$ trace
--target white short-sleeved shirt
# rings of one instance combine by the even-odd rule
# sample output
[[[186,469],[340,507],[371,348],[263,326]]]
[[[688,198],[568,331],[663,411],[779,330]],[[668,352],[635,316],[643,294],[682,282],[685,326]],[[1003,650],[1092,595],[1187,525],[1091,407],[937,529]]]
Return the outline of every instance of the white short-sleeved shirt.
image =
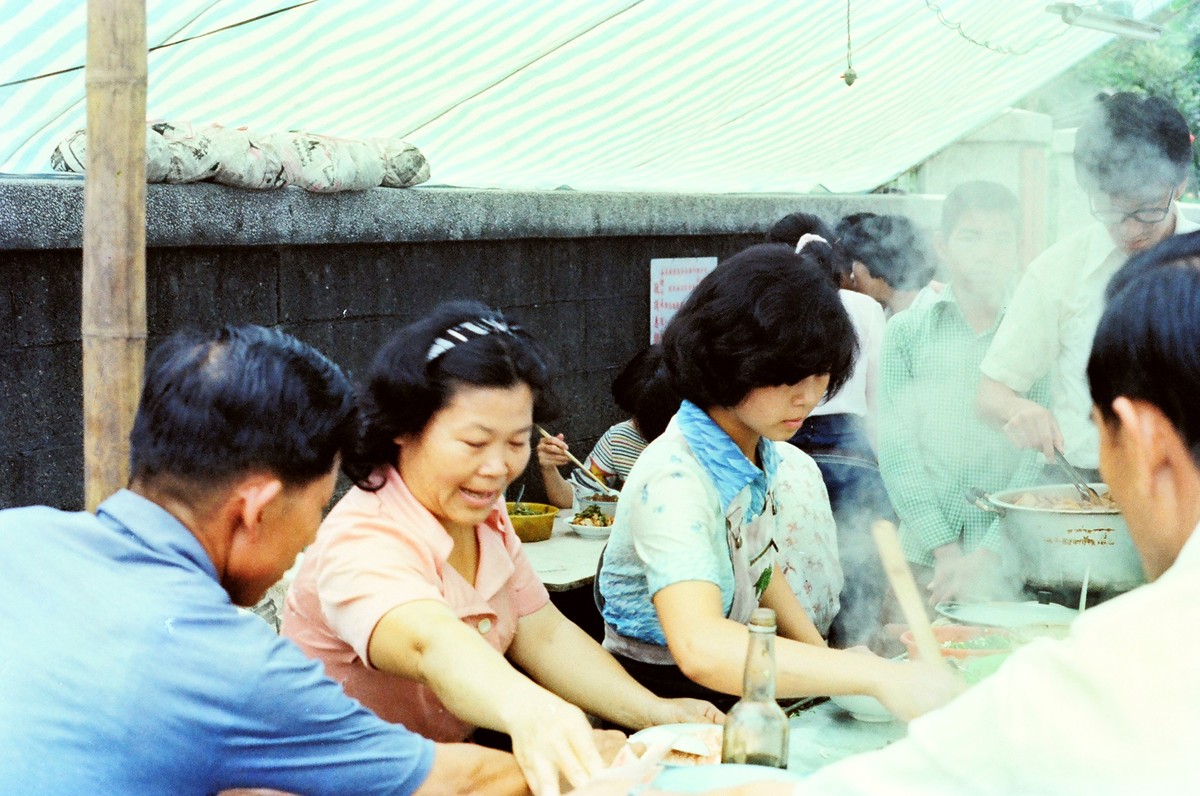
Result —
[[[1064,437],[1064,454],[1075,466],[1098,468],[1099,435],[1091,418],[1091,396],[1085,372],[1095,332],[1104,307],[1104,292],[1111,277],[1126,262],[1126,255],[1115,247],[1104,225],[1096,223],[1054,244],[1030,264],[1006,310],[1005,316],[981,365],[983,374],[1022,394],[1048,372],[1051,376],[1050,406]],[[1196,231],[1200,226],[1185,219],[1176,205],[1176,235]]]
[[[1200,656],[1200,634],[1194,632],[1195,606],[1200,604],[1200,528],[1196,528],[1173,566],[1155,581],[1087,611],[1075,621],[1067,640],[1040,640],[1019,650],[993,675],[945,706],[910,723],[907,737],[880,751],[857,755],[820,770],[795,789],[796,796],[868,796],[893,792],[929,796],[1041,794],[1078,794],[1124,796],[1128,794],[1200,794],[1200,680],[1195,671]]]
[[[876,404],[880,354],[886,321],[882,307],[876,300],[864,294],[842,289],[839,296],[854,328],[859,345],[859,352],[850,377],[836,395],[820,404],[811,412],[812,416],[839,414],[854,414],[867,418],[873,418]]]

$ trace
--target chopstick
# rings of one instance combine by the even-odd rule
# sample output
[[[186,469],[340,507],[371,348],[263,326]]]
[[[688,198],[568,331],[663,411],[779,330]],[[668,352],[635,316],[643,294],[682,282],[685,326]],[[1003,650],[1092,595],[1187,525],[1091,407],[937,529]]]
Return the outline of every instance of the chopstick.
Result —
[[[572,464],[582,472],[607,495],[619,495],[619,493],[605,484],[581,462],[568,451],[564,451],[564,453]],[[556,438],[539,425],[535,425],[537,431],[544,437],[548,439]]]
[[[1101,497],[1097,491],[1084,481],[1077,469],[1066,459],[1064,454],[1059,448],[1055,447],[1055,460],[1059,467],[1063,470],[1084,499],[1090,502],[1101,502]]]
[[[895,525],[885,520],[878,520],[872,526],[871,531],[887,576],[912,633],[920,658],[932,664],[952,671],[952,667],[943,656],[933,632],[915,581],[903,553]]]

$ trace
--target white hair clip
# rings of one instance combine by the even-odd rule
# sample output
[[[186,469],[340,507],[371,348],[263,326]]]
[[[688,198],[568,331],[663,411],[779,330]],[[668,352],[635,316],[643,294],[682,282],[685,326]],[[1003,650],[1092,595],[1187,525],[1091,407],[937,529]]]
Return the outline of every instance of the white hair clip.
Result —
[[[494,333],[512,333],[513,327],[501,320],[489,318],[481,318],[460,323],[447,329],[433,341],[426,355],[426,363],[432,362],[458,344]]]
[[[806,233],[800,237],[795,248],[795,254],[800,254],[804,247],[811,242],[820,242],[828,245],[828,241],[823,237],[819,235],[811,233]]]

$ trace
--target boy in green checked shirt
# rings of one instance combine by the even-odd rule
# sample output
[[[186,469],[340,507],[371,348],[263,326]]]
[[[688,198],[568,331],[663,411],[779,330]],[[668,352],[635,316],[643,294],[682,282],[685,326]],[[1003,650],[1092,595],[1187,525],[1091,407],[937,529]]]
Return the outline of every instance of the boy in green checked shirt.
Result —
[[[929,589],[931,604],[951,599],[978,598],[1003,587],[1001,540],[994,516],[969,504],[965,496],[971,487],[991,492],[1034,484],[1042,465],[1037,452],[1015,450],[1000,431],[989,428],[974,415],[973,403],[980,376],[979,367],[1003,315],[1003,304],[1018,275],[1019,207],[1014,195],[999,184],[977,181],[960,185],[945,198],[936,249],[948,268],[949,282],[939,293],[924,296],[912,308],[893,317],[886,328],[881,357],[879,444],[880,471],[900,521],[900,534],[906,554],[920,582]],[[1048,382],[1045,378],[1032,388],[1029,398],[1045,406],[1048,400]]]

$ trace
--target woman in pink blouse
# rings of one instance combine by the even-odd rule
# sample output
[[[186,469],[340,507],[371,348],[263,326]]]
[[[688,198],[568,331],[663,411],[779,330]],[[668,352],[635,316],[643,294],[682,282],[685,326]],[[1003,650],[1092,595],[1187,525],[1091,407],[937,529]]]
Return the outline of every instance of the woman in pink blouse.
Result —
[[[560,774],[577,786],[603,766],[584,710],[628,729],[673,722],[720,721],[722,714],[706,701],[659,699],[628,676],[604,649],[553,607],[522,550],[505,510],[504,490],[528,465],[533,422],[542,420],[550,403],[547,370],[540,347],[523,330],[476,302],[454,302],[399,331],[376,355],[363,396],[362,432],[356,455],[342,465],[355,484],[327,516],[286,599],[282,630],[356,698],[384,718],[439,741],[462,741],[477,726],[510,734],[514,753],[535,793],[557,793]]]

